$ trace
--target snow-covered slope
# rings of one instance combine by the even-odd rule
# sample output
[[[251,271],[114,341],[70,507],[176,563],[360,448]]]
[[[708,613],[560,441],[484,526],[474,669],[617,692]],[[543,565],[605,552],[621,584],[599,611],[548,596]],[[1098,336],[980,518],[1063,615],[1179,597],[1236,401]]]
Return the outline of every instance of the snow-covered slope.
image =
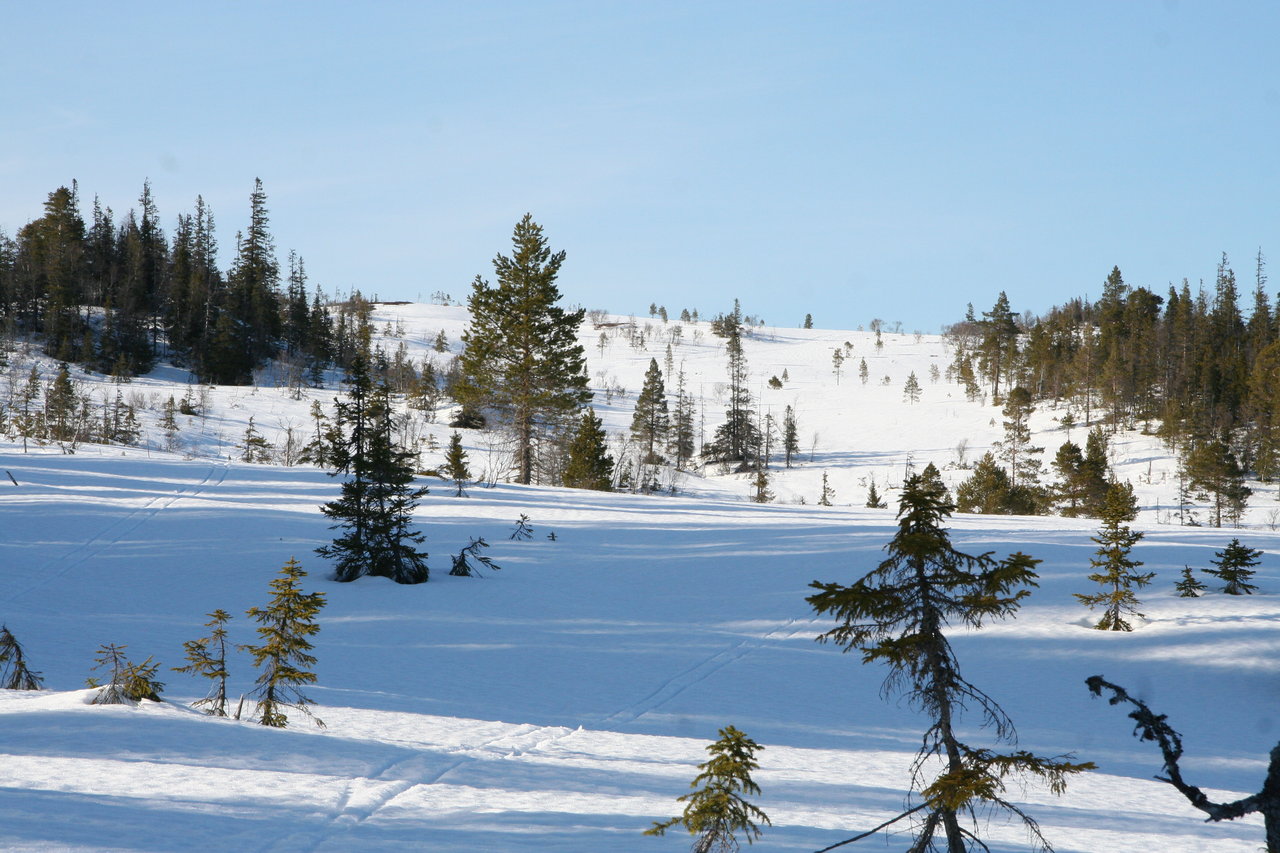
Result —
[[[967,402],[959,389],[927,378],[947,357],[940,340],[887,334],[878,353],[871,333],[764,329],[745,343],[764,406],[796,408],[806,449],[799,466],[774,478],[775,505],[746,503],[749,483],[732,475],[682,478],[678,498],[502,485],[455,499],[440,487],[419,508],[434,578],[413,588],[372,579],[333,585],[312,550],[330,536],[317,505],[336,494],[336,482],[319,470],[233,463],[224,458],[250,416],[271,435],[276,420],[304,425],[313,391],[296,400],[282,388],[212,389],[208,416],[183,423],[185,453],[83,446],[75,455],[3,445],[0,484],[0,613],[50,690],[0,694],[0,850],[685,850],[686,837],[642,838],[650,821],[673,815],[718,728],[732,723],[761,743],[758,803],[774,821],[754,850],[814,850],[876,825],[900,811],[923,719],[902,702],[880,698],[881,670],[812,640],[824,628],[803,602],[810,580],[850,580],[876,563],[894,527],[894,511],[862,509],[866,478],[896,484],[908,464],[954,462],[957,441],[967,439],[970,460],[999,435],[999,410]],[[1162,525],[1170,499],[1167,455],[1154,440],[1136,434],[1113,441],[1120,474],[1140,481],[1145,538],[1135,552],[1158,577],[1141,595],[1146,618],[1133,634],[1096,633],[1072,592],[1085,592],[1094,521],[955,516],[953,536],[967,551],[1024,551],[1041,559],[1041,583],[1014,621],[954,635],[964,672],[1011,713],[1023,747],[1044,754],[1071,752],[1100,766],[1056,798],[1036,787],[1009,792],[1037,818],[1058,850],[1256,851],[1261,841],[1260,820],[1210,826],[1166,785],[1150,780],[1160,767],[1154,749],[1133,739],[1122,711],[1088,697],[1083,679],[1098,672],[1142,694],[1186,736],[1189,777],[1219,793],[1256,791],[1280,731],[1277,540],[1258,500],[1248,531]],[[182,706],[205,690],[194,678],[165,672],[167,704],[128,708],[87,706],[82,688],[98,645],[111,642],[174,667],[214,607],[231,611],[234,642],[254,639],[245,608],[266,603],[268,581],[289,557],[298,557],[328,601],[316,641],[320,730],[296,715],[286,731],[205,717]],[[665,359],[662,324],[653,320],[647,352],[586,330],[594,385],[628,390],[596,401],[611,431],[625,428],[648,358]],[[1234,535],[1265,551],[1257,597],[1176,599],[1172,586],[1184,564],[1201,567]],[[717,422],[724,347],[702,327],[699,341],[687,326],[672,356],[706,398],[708,430]],[[420,358],[442,328],[455,343],[466,319],[460,308],[394,305],[377,313]],[[501,569],[477,580],[447,577],[448,556],[481,535]],[[995,851],[1026,849],[1022,829],[999,822],[983,828]],[[162,375],[126,385],[124,393],[182,396]],[[233,690],[248,691],[254,675],[244,654],[233,661]],[[1037,441],[1053,449],[1065,436],[1042,410]],[[854,348],[837,387],[829,355],[848,339]],[[843,507],[813,506],[825,470]],[[914,370],[924,389],[920,404],[902,403],[902,383]],[[536,529],[527,543],[507,538],[522,513]],[[474,467],[485,467],[484,437],[467,435]],[[872,381],[858,382],[857,359],[866,357]],[[764,381],[787,370],[788,382],[775,391]],[[449,428],[428,424],[442,446]]]

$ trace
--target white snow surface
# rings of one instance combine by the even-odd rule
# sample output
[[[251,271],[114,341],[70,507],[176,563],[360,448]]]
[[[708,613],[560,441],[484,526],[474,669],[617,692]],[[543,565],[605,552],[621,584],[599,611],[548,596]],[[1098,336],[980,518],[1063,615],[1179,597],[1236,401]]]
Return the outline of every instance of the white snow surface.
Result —
[[[777,416],[794,405],[805,450],[793,469],[774,473],[775,504],[749,504],[750,482],[736,475],[679,476],[674,498],[500,484],[457,498],[437,480],[417,511],[433,570],[430,583],[405,587],[375,578],[337,585],[313,550],[332,536],[318,506],[337,495],[337,480],[314,468],[239,464],[226,458],[250,417],[275,442],[287,424],[305,430],[310,400],[331,401],[333,388],[294,395],[275,387],[209,389],[206,416],[184,418],[180,450],[83,446],[74,453],[0,442],[0,492],[0,612],[48,689],[0,693],[0,850],[519,851],[685,851],[690,837],[675,828],[662,840],[640,835],[654,821],[674,816],[718,729],[731,723],[761,743],[758,804],[774,821],[751,850],[816,850],[873,827],[901,811],[925,719],[902,699],[880,695],[885,671],[813,639],[829,626],[804,603],[811,580],[850,582],[875,565],[894,530],[894,509],[862,509],[868,477],[885,491],[930,460],[955,484],[956,443],[965,438],[970,462],[1000,436],[1000,411],[928,376],[931,363],[944,371],[950,355],[938,337],[886,334],[879,352],[870,332],[758,329],[744,344],[760,404]],[[1133,738],[1124,710],[1088,696],[1083,679],[1100,673],[1146,699],[1185,736],[1185,775],[1223,800],[1258,791],[1280,729],[1280,577],[1273,497],[1258,490],[1242,531],[1176,525],[1170,453],[1153,437],[1130,431],[1113,438],[1113,463],[1143,501],[1137,557],[1156,573],[1134,633],[1099,633],[1071,593],[1086,591],[1095,520],[955,515],[950,526],[957,546],[972,552],[1020,550],[1040,559],[1040,584],[1014,619],[951,635],[965,675],[1004,706],[1017,725],[1020,748],[1097,762],[1099,769],[1074,779],[1062,797],[1034,785],[1009,790],[1059,851],[1257,851],[1263,842],[1260,818],[1210,825],[1157,775],[1158,752]],[[315,644],[318,684],[308,690],[324,729],[295,713],[285,731],[206,716],[189,708],[207,684],[171,670],[214,608],[227,609],[234,643],[255,640],[245,609],[267,603],[268,583],[291,556],[310,572],[305,585],[327,595]],[[647,351],[584,327],[597,408],[611,432],[624,431],[650,357],[662,364],[672,324],[650,323]],[[163,661],[166,701],[130,707],[90,706],[84,684],[101,643],[127,644],[131,659]],[[1257,596],[1178,599],[1172,587],[1184,565],[1201,567],[1235,535],[1264,553]],[[704,401],[708,435],[723,412],[724,346],[701,325],[686,324],[672,354]],[[456,306],[380,306],[376,317],[420,359],[442,328],[456,351],[466,312]],[[187,392],[181,370],[165,367],[124,387],[158,417],[158,401]],[[449,556],[480,535],[501,568],[481,578],[448,577]],[[994,852],[1028,849],[1022,826],[999,818],[979,824]],[[503,461],[481,432],[464,439],[476,474]],[[1066,437],[1045,405],[1034,420],[1047,460]],[[906,825],[844,849],[904,849]],[[246,654],[232,657],[232,693],[248,692],[255,674]],[[902,402],[902,383],[915,370],[924,391],[920,404]],[[837,385],[830,352],[848,340],[854,348]],[[815,507],[823,471],[836,491],[837,507]],[[522,513],[535,528],[531,542],[507,538]],[[103,377],[76,377],[99,396],[116,391]],[[452,430],[442,423],[421,425],[443,449]],[[991,746],[990,733],[966,717],[969,740]],[[867,358],[871,381],[858,382],[858,359]],[[764,383],[787,369],[779,391]]]

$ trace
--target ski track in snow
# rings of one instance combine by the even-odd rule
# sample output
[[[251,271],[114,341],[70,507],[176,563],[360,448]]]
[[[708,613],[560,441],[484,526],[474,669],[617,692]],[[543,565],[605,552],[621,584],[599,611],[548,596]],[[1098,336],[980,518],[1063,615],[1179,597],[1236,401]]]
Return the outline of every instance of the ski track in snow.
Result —
[[[691,687],[705,680],[722,669],[740,660],[750,653],[763,647],[772,639],[789,639],[798,633],[790,630],[784,638],[776,636],[792,627],[798,621],[793,618],[762,636],[745,638],[728,648],[722,649],[696,664],[666,680],[638,702],[603,718],[599,722],[603,725],[632,723],[648,713],[656,710]]]
[[[197,496],[207,489],[216,488],[225,481],[229,468],[228,464],[214,462],[202,480],[194,485],[178,489],[169,494],[157,494],[125,516],[109,524],[93,536],[62,554],[48,559],[31,573],[36,577],[34,582],[4,596],[3,603],[10,603],[66,575],[72,570],[106,549],[121,542],[124,538],[182,499]],[[217,481],[213,482],[216,473]]]

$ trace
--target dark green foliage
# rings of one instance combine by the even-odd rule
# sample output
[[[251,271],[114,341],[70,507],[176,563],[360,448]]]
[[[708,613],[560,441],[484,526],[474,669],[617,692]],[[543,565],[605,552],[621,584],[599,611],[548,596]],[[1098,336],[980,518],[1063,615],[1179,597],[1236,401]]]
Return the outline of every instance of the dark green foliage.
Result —
[[[209,636],[184,643],[184,652],[188,665],[172,668],[177,672],[195,674],[213,681],[207,696],[191,704],[193,708],[204,706],[207,715],[227,717],[227,697],[226,684],[228,676],[226,653],[227,632],[225,626],[231,617],[227,612],[221,609],[217,609],[209,614],[210,620],[204,625],[212,629]]]
[[[669,451],[674,458],[675,465],[678,470],[685,470],[696,451],[695,440],[695,405],[692,397],[686,392],[684,371],[682,369],[678,375],[676,399],[671,423]]]
[[[1266,777],[1260,792],[1229,803],[1220,803],[1210,800],[1203,790],[1185,781],[1180,766],[1183,750],[1181,736],[1168,723],[1165,715],[1157,715],[1143,701],[1130,696],[1123,687],[1106,681],[1098,674],[1085,680],[1089,690],[1095,696],[1102,697],[1104,688],[1112,693],[1107,702],[1112,705],[1127,703],[1136,708],[1127,715],[1136,723],[1134,733],[1141,741],[1155,743],[1160,750],[1163,760],[1162,773],[1155,778],[1171,785],[1197,809],[1207,814],[1210,822],[1236,819],[1255,812],[1263,815],[1267,853],[1280,853],[1280,743],[1271,750]]]
[[[1175,589],[1178,591],[1179,597],[1198,597],[1207,589],[1206,585],[1196,578],[1189,566],[1184,566],[1180,579],[1175,585]]]
[[[1191,488],[1202,498],[1210,498],[1213,503],[1213,525],[1221,528],[1224,517],[1229,521],[1238,522],[1253,491],[1244,484],[1244,473],[1226,441],[1220,439],[1200,442],[1192,446],[1186,457],[1186,471]]]
[[[585,311],[566,311],[557,305],[561,295],[555,283],[565,252],[551,253],[540,226],[527,213],[514,230],[512,257],[498,255],[493,262],[498,282],[494,288],[477,275],[469,300],[470,324],[462,337],[465,347],[460,360],[461,377],[452,391],[465,408],[477,412],[486,408],[499,412],[515,433],[517,482],[528,484],[533,479],[535,439],[539,433],[556,427],[591,399],[585,372],[585,352],[576,339]]]
[[[725,422],[716,429],[712,440],[703,448],[703,455],[712,461],[739,462],[738,470],[746,471],[751,469],[756,458],[761,452],[762,438],[751,408],[752,400],[748,386],[749,375],[741,341],[740,320],[726,326],[729,383],[728,390],[729,404]],[[736,301],[734,317],[739,314]]]
[[[532,539],[533,530],[532,526],[528,524],[529,518],[527,515],[522,513],[519,518],[515,527],[509,537],[509,539],[517,541],[527,541]]]
[[[446,452],[444,473],[447,479],[452,480],[456,487],[455,497],[465,496],[464,486],[471,477],[467,462],[467,455],[462,446],[460,433],[454,432],[451,436],[449,446]]]
[[[811,314],[807,313],[806,314],[801,328],[808,329],[813,329],[813,319]]]
[[[1037,513],[1036,493],[1026,487],[1013,485],[1005,469],[998,465],[992,453],[988,452],[982,456],[974,466],[970,477],[957,487],[956,498],[959,511],[968,513],[1029,515]]]
[[[1140,573],[1135,570],[1144,563],[1130,558],[1131,548],[1144,537],[1144,533],[1132,531],[1124,522],[1131,520],[1136,516],[1136,505],[1131,485],[1127,483],[1114,483],[1108,491],[1102,514],[1103,526],[1092,540],[1100,546],[1090,564],[1096,571],[1087,578],[1103,587],[1103,591],[1092,594],[1075,594],[1076,598],[1091,609],[1103,607],[1103,615],[1094,627],[1100,630],[1131,631],[1132,627],[1125,617],[1129,615],[1141,617],[1134,589],[1148,585],[1154,576],[1154,572]]]
[[[29,669],[27,665],[22,647],[6,626],[0,626],[0,689],[19,690],[39,690],[42,683],[41,673]]]
[[[336,561],[334,579],[344,583],[365,575],[385,577],[406,585],[428,581],[427,553],[417,550],[425,536],[411,527],[418,499],[427,493],[426,487],[414,487],[411,454],[394,445],[390,395],[385,383],[373,387],[364,356],[355,357],[349,374],[347,401],[337,402],[338,420],[346,429],[346,437],[335,444],[332,455],[336,473],[347,473],[339,499],[321,506],[323,514],[337,522],[330,528],[343,531],[329,544],[315,550],[321,556]]]
[[[651,359],[649,367],[645,373],[643,385],[637,398],[630,430],[633,439],[637,441],[642,451],[641,464],[659,464],[663,461],[659,450],[663,447],[670,429],[670,420],[661,371],[655,359]]]
[[[563,476],[563,483],[566,487],[607,491],[611,488],[614,465],[614,460],[608,452],[602,421],[596,415],[591,407],[584,412],[568,447],[568,457]]]
[[[767,503],[772,501],[775,497],[769,487],[770,482],[768,469],[762,464],[757,466],[753,481],[753,486],[752,501],[758,503]]]
[[[887,506],[877,489],[874,478],[869,483],[865,505],[868,508],[884,508]]]
[[[1219,552],[1215,552],[1215,559],[1210,561],[1215,568],[1203,570],[1208,574],[1215,576],[1224,583],[1223,593],[1232,595],[1251,594],[1259,588],[1250,582],[1255,573],[1255,567],[1260,564],[1261,551],[1244,546],[1239,540],[1233,538],[1226,548]]]
[[[94,669],[108,668],[109,677],[105,684],[93,677],[88,679],[88,687],[102,687],[91,701],[91,704],[132,704],[142,700],[161,701],[160,696],[165,684],[155,679],[160,665],[150,657],[140,663],[133,663],[124,656],[125,645],[104,644],[100,646]]]
[[[686,804],[683,814],[663,822],[656,822],[644,835],[662,836],[671,826],[681,825],[695,838],[692,848],[693,853],[711,853],[715,851],[733,851],[740,848],[735,834],[744,833],[749,844],[761,836],[760,824],[771,825],[771,821],[763,811],[745,799],[747,795],[758,796],[761,790],[751,777],[751,772],[759,768],[754,754],[764,748],[732,725],[719,730],[720,739],[706,748],[712,757],[698,765],[700,772],[689,786],[695,790],[676,799]]]
[[[977,823],[962,827],[961,819],[989,810],[1010,812],[1022,820],[1035,842],[1047,848],[1036,822],[1003,797],[1007,778],[1029,775],[1045,779],[1056,794],[1064,790],[1066,776],[1093,767],[1059,758],[1041,758],[1023,750],[1001,753],[963,743],[956,732],[963,709],[977,709],[998,740],[1014,741],[1014,725],[997,703],[962,676],[945,629],[955,622],[974,630],[990,620],[1011,618],[1036,582],[1036,560],[1018,552],[998,561],[989,554],[971,555],[955,550],[942,523],[954,509],[937,480],[914,474],[905,481],[900,500],[898,531],[886,548],[888,556],[879,566],[849,585],[815,582],[810,586],[818,591],[806,599],[817,614],[834,616],[837,626],[817,638],[859,653],[863,663],[881,662],[889,669],[884,692],[901,692],[930,719],[912,773],[911,787],[924,801],[900,814],[923,813],[912,850],[932,850],[935,834],[945,837],[949,852],[984,846],[976,835]],[[942,760],[946,769],[931,780],[925,776],[934,756]]]
[[[1006,462],[1011,486],[1033,492],[1039,481],[1040,465],[1039,456],[1044,448],[1032,446],[1029,419],[1035,408],[1029,390],[1020,386],[1009,390],[1002,413],[1005,419],[1003,423],[1005,437],[998,445],[1000,458]]]
[[[471,539],[470,544],[462,549],[459,553],[452,558],[451,576],[474,577],[483,577],[480,571],[481,567],[496,570],[502,569],[489,557],[481,553],[479,549],[488,548],[489,544],[482,538]],[[554,533],[550,536],[554,541]]]
[[[265,608],[251,607],[246,614],[258,624],[259,644],[240,646],[251,655],[259,672],[252,695],[256,700],[255,713],[263,726],[285,728],[288,720],[283,708],[292,707],[311,717],[319,727],[324,723],[312,714],[309,706],[315,704],[301,692],[300,687],[316,683],[316,675],[308,669],[318,661],[310,652],[312,645],[309,639],[320,630],[315,618],[326,603],[324,593],[303,593],[300,583],[306,573],[295,559],[290,558],[269,585],[273,596]]]
[[[257,463],[268,464],[272,462],[274,454],[272,446],[257,429],[254,422],[254,417],[250,416],[246,429],[241,442],[241,460],[248,463]]]

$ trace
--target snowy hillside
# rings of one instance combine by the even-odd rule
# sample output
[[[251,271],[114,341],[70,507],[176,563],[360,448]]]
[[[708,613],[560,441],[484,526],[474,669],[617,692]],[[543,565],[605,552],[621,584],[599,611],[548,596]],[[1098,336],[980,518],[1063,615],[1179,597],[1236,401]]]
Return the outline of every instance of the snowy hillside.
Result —
[[[152,444],[145,448],[82,446],[75,453],[0,443],[0,489],[0,620],[18,637],[48,690],[0,693],[0,850],[683,850],[687,836],[641,837],[650,822],[674,815],[717,729],[732,723],[761,744],[758,803],[774,822],[753,850],[816,850],[877,825],[901,810],[924,719],[905,704],[879,695],[884,672],[812,639],[831,625],[814,618],[804,600],[811,580],[850,581],[877,563],[894,527],[894,511],[861,508],[871,477],[883,491],[932,460],[954,485],[961,440],[970,463],[1000,436],[1000,413],[939,378],[950,358],[939,338],[862,332],[760,328],[743,343],[760,405],[778,417],[791,404],[802,431],[800,464],[774,475],[775,504],[749,504],[749,482],[735,474],[680,475],[675,498],[499,484],[457,499],[440,483],[419,507],[433,580],[410,588],[375,579],[334,585],[313,550],[331,537],[318,505],[336,496],[337,482],[318,469],[229,462],[250,418],[278,446],[288,428],[306,431],[312,399],[329,405],[333,389],[200,388],[169,367],[120,388],[140,400]],[[1154,437],[1123,433],[1111,441],[1116,473],[1134,482],[1143,508],[1136,554],[1158,577],[1140,596],[1146,617],[1132,635],[1097,632],[1072,593],[1086,591],[1095,520],[954,516],[956,544],[972,552],[1021,550],[1041,559],[1039,587],[1012,621],[953,636],[964,673],[1011,713],[1023,747],[1045,755],[1069,752],[1100,765],[1057,797],[1036,788],[1012,791],[1059,851],[1256,851],[1262,842],[1260,819],[1210,826],[1169,787],[1151,779],[1161,765],[1154,749],[1133,739],[1123,711],[1088,697],[1083,679],[1099,672],[1143,695],[1185,735],[1188,777],[1224,797],[1258,790],[1279,731],[1280,535],[1272,531],[1276,500],[1256,486],[1245,531],[1170,525],[1172,458]],[[184,706],[205,693],[197,679],[170,671],[215,607],[232,613],[231,640],[254,639],[246,608],[266,603],[268,582],[291,556],[311,572],[306,588],[326,593],[316,644],[319,729],[296,714],[285,731],[206,717]],[[666,347],[704,408],[707,434],[723,416],[724,346],[704,325],[637,319],[648,348],[634,348],[617,325],[583,329],[597,409],[611,433],[625,431],[649,358],[663,365]],[[127,644],[130,657],[161,660],[168,702],[134,708],[87,706],[82,686],[102,643]],[[1172,587],[1184,565],[1201,567],[1234,536],[1265,552],[1255,597],[1177,598]],[[382,346],[444,361],[432,344],[442,330],[455,353],[466,318],[461,307],[378,306]],[[476,579],[447,577],[449,556],[482,535],[501,570]],[[159,439],[159,405],[188,393],[203,398],[200,415],[183,416],[173,452]],[[464,437],[476,473],[501,466],[501,452],[478,431]],[[1036,439],[1049,457],[1066,436],[1049,408],[1035,413]],[[999,852],[1027,849],[1021,827],[998,822],[982,830]],[[248,691],[254,674],[245,654],[232,661],[233,691]],[[442,449],[451,431],[444,413],[418,428]],[[902,849],[907,836],[894,832],[846,849]],[[824,471],[836,493],[836,507],[814,507]],[[913,371],[923,387],[920,403],[903,402],[903,384]],[[99,377],[75,377],[101,399],[117,389]],[[521,513],[535,527],[532,541],[508,539]],[[837,385],[830,356],[852,344]]]

